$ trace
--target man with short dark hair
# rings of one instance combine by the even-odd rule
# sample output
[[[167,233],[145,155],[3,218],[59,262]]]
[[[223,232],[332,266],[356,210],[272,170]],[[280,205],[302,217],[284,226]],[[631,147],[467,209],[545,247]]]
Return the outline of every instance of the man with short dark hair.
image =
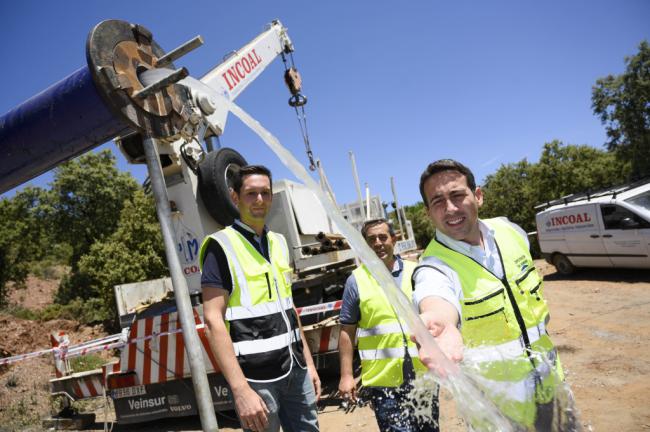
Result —
[[[548,307],[542,295],[542,279],[536,270],[530,253],[526,232],[505,218],[478,219],[478,211],[484,200],[481,188],[476,186],[473,174],[467,167],[457,161],[446,159],[430,163],[421,176],[420,189],[428,215],[436,230],[435,235],[424,252],[413,276],[414,300],[418,305],[424,321],[445,354],[453,361],[465,359],[477,367],[477,382],[495,402],[502,412],[526,429],[551,430],[555,390],[563,376],[557,353],[546,330],[549,319]],[[433,360],[422,353],[422,363],[435,368]]]
[[[220,368],[231,388],[236,410],[244,430],[277,432],[281,426],[284,431],[318,431],[316,402],[320,394],[320,382],[293,303],[291,287],[292,273],[286,241],[282,235],[268,230],[265,221],[272,204],[271,172],[264,166],[247,166],[241,168],[235,178],[231,196],[241,215],[231,226],[206,237],[200,251],[204,315],[211,348]]]
[[[415,415],[404,403],[415,375],[415,369],[422,371],[426,370],[417,357],[417,350],[410,338],[406,325],[397,315],[381,288],[363,264],[355,270],[346,281],[340,317],[341,329],[339,340],[339,349],[341,376],[338,390],[343,397],[355,403],[357,390],[353,374],[353,356],[355,335],[357,339],[362,371],[361,379],[363,386],[369,389],[379,430],[408,432],[425,431],[437,431],[438,409],[437,396],[432,402],[431,419],[424,419]],[[391,272],[397,285],[411,301],[411,276],[416,263],[403,260],[394,251],[396,237],[392,227],[384,218],[366,221],[361,232],[368,244]]]

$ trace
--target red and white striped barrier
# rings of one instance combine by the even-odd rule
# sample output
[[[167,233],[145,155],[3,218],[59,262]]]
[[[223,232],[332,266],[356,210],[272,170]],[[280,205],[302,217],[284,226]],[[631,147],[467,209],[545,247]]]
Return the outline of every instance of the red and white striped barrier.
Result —
[[[54,354],[57,359],[63,360],[98,352],[127,347],[131,345],[143,344],[152,340],[177,335],[176,340],[182,340],[180,324],[176,325],[177,319],[176,312],[155,317],[151,317],[152,321],[149,330],[135,331],[135,325],[131,327],[131,334],[128,341],[124,341],[122,334],[117,334],[74,345],[69,345],[61,343],[48,349],[4,358],[0,358],[0,366],[50,354]],[[322,304],[312,305],[296,309],[299,316],[305,316],[323,312],[341,310],[342,300]],[[203,334],[204,325],[195,310],[196,328]],[[159,318],[157,327],[158,331],[153,330],[153,318]],[[169,327],[170,322],[174,323],[173,328]],[[148,319],[140,320],[145,324]],[[138,333],[143,335],[138,337]]]

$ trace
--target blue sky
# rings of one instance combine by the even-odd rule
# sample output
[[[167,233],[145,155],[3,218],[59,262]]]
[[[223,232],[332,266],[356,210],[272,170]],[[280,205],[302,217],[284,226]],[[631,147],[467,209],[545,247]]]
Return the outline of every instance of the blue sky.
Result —
[[[602,148],[606,131],[591,110],[591,88],[597,78],[624,71],[624,56],[636,53],[639,41],[650,38],[650,1],[465,1],[447,2],[329,1],[325,2],[271,1],[228,2],[206,1],[60,1],[0,2],[2,69],[0,115],[84,65],[86,36],[93,26],[104,19],[121,19],[146,26],[167,52],[200,33],[206,44],[177,62],[198,78],[217,65],[225,54],[244,45],[261,31],[266,23],[279,18],[287,28],[296,48],[294,58],[303,78],[303,91],[308,96],[307,115],[313,151],[323,163],[339,203],[357,199],[347,151],[355,152],[360,180],[387,201],[391,199],[389,178],[394,175],[401,204],[412,204],[419,200],[418,177],[427,163],[440,158],[456,158],[472,168],[480,182],[502,164],[538,158],[543,144],[554,139]],[[287,105],[288,93],[282,79],[283,67],[279,58],[238,99],[239,105],[279,138],[302,162],[307,162],[294,111]],[[257,137],[231,115],[221,143],[239,150],[249,162],[267,164],[277,177],[292,177]],[[141,182],[147,174],[142,166],[131,167],[119,156],[119,169],[130,170]],[[44,187],[53,177],[48,173],[30,182]]]

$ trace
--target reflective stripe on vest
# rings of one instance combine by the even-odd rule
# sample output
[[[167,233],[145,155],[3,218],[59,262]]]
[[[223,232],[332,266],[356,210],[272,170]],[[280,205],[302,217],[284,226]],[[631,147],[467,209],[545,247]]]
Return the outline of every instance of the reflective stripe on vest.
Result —
[[[293,302],[292,298],[284,298],[279,301],[283,303],[278,305],[278,302],[264,303],[251,306],[235,306],[227,308],[225,318],[230,321],[240,319],[248,319],[272,314],[281,312],[283,310],[288,310],[293,308]]]
[[[377,349],[359,350],[359,355],[361,360],[374,361],[372,360],[394,359],[398,359],[403,360],[405,352],[405,350],[403,346],[396,348],[385,348]],[[418,353],[417,348],[413,346],[409,346],[408,349],[409,354],[415,361],[418,357]]]
[[[382,324],[378,325],[369,329],[361,328],[357,329],[357,337],[364,337],[369,336],[384,335],[394,333],[399,333],[401,334],[403,330],[406,333],[410,332],[408,327],[404,322],[400,327],[400,323],[394,322],[396,323]]]
[[[300,336],[299,329],[295,329],[293,332],[280,335],[265,339],[259,339],[248,341],[244,341],[233,343],[233,346],[236,356],[262,353],[283,348],[289,345],[287,343],[294,343],[300,341]]]
[[[403,383],[403,366],[407,349],[415,368],[422,371],[426,370],[417,356],[417,349],[408,334],[408,326],[398,320],[392,307],[381,288],[364,265],[353,272],[359,292],[360,308],[361,315],[357,330],[358,348],[361,361],[363,386],[397,387]],[[412,291],[410,281],[414,269],[417,264],[403,260],[401,290],[409,299]]]
[[[500,361],[506,359],[515,359],[522,355],[525,348],[519,339],[492,346],[483,346],[472,348],[465,348],[463,358],[472,363],[478,363],[494,361]],[[531,344],[535,343],[542,335],[546,334],[545,324],[542,322],[537,326],[527,329],[528,336]]]
[[[231,266],[235,274],[230,276],[233,284],[233,291],[235,287],[235,281],[239,285],[240,291],[240,304],[245,307],[251,306],[251,300],[245,275],[237,257],[234,247],[227,235],[222,230],[213,234],[212,237],[217,240],[224,250],[229,266]]]
[[[476,378],[506,415],[526,426],[534,424],[536,413],[536,403],[546,403],[552,400],[557,383],[564,377],[553,345],[546,331],[545,324],[548,314],[548,308],[542,296],[542,281],[535,268],[524,239],[509,223],[498,219],[483,220],[494,232],[495,241],[504,268],[504,278],[500,279],[474,260],[432,239],[422,256],[421,264],[436,267],[436,261],[428,257],[434,257],[444,262],[457,273],[462,287],[461,309],[462,313],[461,332],[466,347],[464,357],[467,362],[472,362],[478,372]]]

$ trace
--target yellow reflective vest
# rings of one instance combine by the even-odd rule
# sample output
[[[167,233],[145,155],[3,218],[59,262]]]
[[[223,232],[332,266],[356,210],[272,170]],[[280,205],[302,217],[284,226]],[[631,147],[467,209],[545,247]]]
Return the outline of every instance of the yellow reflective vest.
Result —
[[[360,304],[360,318],[357,331],[358,347],[362,370],[362,382],[364,386],[399,387],[404,381],[403,370],[406,351],[413,360],[414,368],[420,371],[427,371],[418,358],[416,345],[410,341],[407,327],[404,322],[399,320],[394,310],[383,291],[366,267],[363,265],[352,272],[358,288]],[[411,282],[411,276],[416,266],[413,262],[402,260],[403,266],[400,288],[410,301],[412,293]]]
[[[418,267],[436,267],[436,263],[431,257],[439,258],[458,274],[462,286],[461,311],[461,332],[465,346],[464,359],[476,366],[478,372],[477,381],[497,404],[504,414],[527,427],[533,427],[536,418],[537,405],[552,402],[556,387],[563,378],[563,374],[557,353],[546,330],[549,314],[548,308],[543,296],[542,279],[535,268],[525,240],[507,221],[500,219],[483,220],[493,232],[504,271],[504,278],[499,278],[477,262],[433,239],[424,252]]]
[[[302,342],[299,329],[299,322],[294,308],[291,287],[291,278],[292,272],[286,242],[282,235],[271,232],[267,232],[270,262],[265,259],[243,235],[230,226],[207,237],[203,242],[198,256],[202,267],[208,243],[212,240],[217,241],[224,251],[233,283],[233,289],[229,296],[225,318],[233,344],[234,351],[244,374],[249,381],[273,381],[283,378],[290,372],[292,364],[295,360],[301,368],[305,367]]]

